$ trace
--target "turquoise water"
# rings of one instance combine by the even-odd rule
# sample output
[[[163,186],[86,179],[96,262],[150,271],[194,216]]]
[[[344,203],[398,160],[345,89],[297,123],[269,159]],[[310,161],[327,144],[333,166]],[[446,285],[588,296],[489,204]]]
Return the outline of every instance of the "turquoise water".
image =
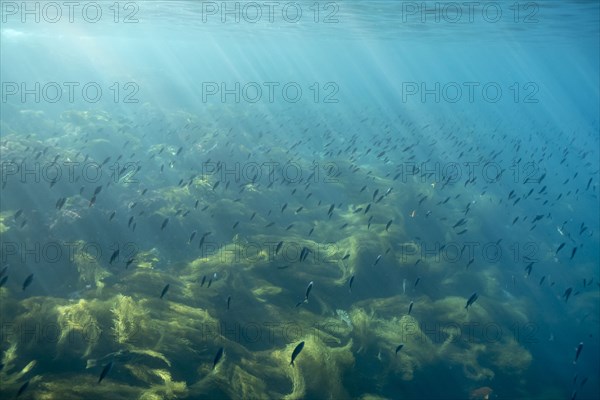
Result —
[[[2,180],[0,210],[1,398],[46,399],[304,398],[309,399],[594,399],[599,397],[599,135],[599,4],[591,1],[457,3],[382,1],[297,2],[204,2],[164,1],[59,3],[2,1],[0,151]]]

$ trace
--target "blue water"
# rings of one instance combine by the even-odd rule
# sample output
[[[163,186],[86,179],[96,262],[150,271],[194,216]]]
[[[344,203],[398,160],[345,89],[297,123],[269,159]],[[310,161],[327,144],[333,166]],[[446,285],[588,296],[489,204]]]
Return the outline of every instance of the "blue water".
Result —
[[[500,2],[469,3],[380,1],[320,2],[206,2],[166,1],[63,3],[2,1],[0,150],[1,162],[0,398],[63,399],[346,398],[429,399],[597,399],[600,395],[600,270],[599,215],[600,5],[596,1]],[[301,341],[305,345],[290,366],[292,354]]]

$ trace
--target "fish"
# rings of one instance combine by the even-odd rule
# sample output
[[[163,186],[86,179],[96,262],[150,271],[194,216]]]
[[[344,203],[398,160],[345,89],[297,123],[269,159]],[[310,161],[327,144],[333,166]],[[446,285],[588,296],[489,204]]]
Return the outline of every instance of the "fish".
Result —
[[[227,301],[227,310],[231,309],[230,308],[231,296],[228,296]]]
[[[375,262],[374,260],[373,266],[376,266],[382,257],[381,253],[380,255],[377,256]]]
[[[23,213],[23,209],[18,209],[15,213],[13,217],[15,221],[17,220],[19,216]]]
[[[30,382],[28,379],[26,382],[24,382],[18,390],[16,395],[16,399],[17,398],[22,394],[24,393],[28,386]]]
[[[8,277],[8,275],[7,275],[3,277],[2,278],[0,281],[0,288],[4,286],[7,281]]]
[[[303,349],[306,342],[302,341],[295,347],[291,356],[291,360],[290,365],[293,366],[295,365],[294,362],[297,357]]]
[[[468,269],[470,265],[474,262],[474,258],[471,258],[466,266],[466,269]]]
[[[170,284],[166,284],[166,285],[163,289],[160,296],[160,298],[161,300],[168,291],[170,286]]]
[[[546,278],[545,274],[544,277],[543,275],[539,282],[539,286],[540,286],[542,285]]]
[[[572,292],[573,288],[572,287],[568,287],[563,294],[562,298],[563,297],[565,301],[565,303],[567,302]]]
[[[472,305],[478,298],[478,296],[477,292],[474,292],[469,298],[467,301],[465,308],[466,309],[468,310],[468,307]]]
[[[555,253],[555,256],[557,256],[559,251],[566,245],[566,242],[564,242],[560,244]]]
[[[386,225],[386,229],[385,227],[386,232],[387,232],[393,221],[394,220],[390,220]]]
[[[220,347],[217,352],[215,356],[213,361],[213,365],[212,369],[214,370],[219,362],[222,358],[224,354],[224,347]]]
[[[413,308],[414,303],[412,300],[409,305],[408,311],[408,315],[410,315]]]
[[[458,222],[454,224],[452,228],[456,228],[457,227],[465,224],[467,219],[463,218],[458,221]]]
[[[353,274],[349,280],[349,290],[351,294],[352,291],[352,287],[354,280],[355,276]]]
[[[572,260],[575,255],[576,251],[577,251],[577,247],[573,247],[571,255],[569,259],[570,260]]]
[[[112,368],[113,366],[113,361],[111,361],[105,365],[102,371],[97,383],[99,384],[105,378]]]
[[[275,251],[276,256],[281,249],[283,244],[283,241],[280,241],[277,245]]]
[[[188,239],[188,244],[190,244],[194,238],[196,234],[196,233],[195,229],[191,234],[189,240]]]
[[[34,275],[33,273],[26,277],[26,278],[24,282],[23,281],[22,289],[23,291],[31,284],[33,280]]]
[[[304,300],[307,304],[309,296],[309,295],[312,289],[313,285],[313,281],[310,281],[306,289],[305,296],[305,300]]]
[[[109,222],[115,217],[116,213],[116,211],[114,211],[110,214],[109,218]]]
[[[404,344],[400,344],[396,347],[395,351],[396,357],[398,353],[402,348],[403,348]]]
[[[167,225],[169,221],[169,218],[166,218],[163,222],[161,226],[161,231],[164,230]]]
[[[580,355],[583,348],[583,342],[580,342],[576,349],[575,348],[576,352],[575,357],[573,363],[575,365]]]
[[[110,258],[109,263],[110,264],[112,265],[113,261],[118,258],[120,250],[118,249],[114,251]]]

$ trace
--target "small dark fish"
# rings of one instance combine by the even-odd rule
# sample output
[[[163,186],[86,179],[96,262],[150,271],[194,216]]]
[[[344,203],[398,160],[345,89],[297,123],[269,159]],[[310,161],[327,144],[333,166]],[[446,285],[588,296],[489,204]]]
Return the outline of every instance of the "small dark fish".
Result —
[[[570,287],[566,289],[562,297],[565,299],[565,303],[567,302],[572,292],[573,288],[571,287]]]
[[[231,296],[228,296],[227,301],[227,310],[231,309],[230,308]]]
[[[221,181],[217,181],[213,186],[212,189],[213,191],[219,186],[220,182]]]
[[[390,220],[386,225],[386,229],[385,227],[386,232],[387,232],[393,221],[394,220]]]
[[[113,211],[109,217],[109,221],[110,221],[115,217],[116,213],[116,211]]]
[[[297,357],[303,349],[305,342],[303,341],[296,346],[292,353],[290,365],[294,366],[294,362]]]
[[[110,258],[109,263],[110,264],[112,264],[115,259],[117,259],[119,255],[119,249],[118,249],[114,251]]]
[[[102,185],[101,185],[97,187],[96,188],[94,192],[94,196],[100,193],[102,189]]]
[[[19,210],[18,209],[14,215],[14,220],[17,220],[19,216],[24,212],[22,211],[24,210],[20,209]]]
[[[460,219],[452,228],[456,228],[457,227],[465,224],[466,223],[466,219],[464,218]]]
[[[349,289],[350,293],[352,291],[352,287],[354,280],[355,276],[354,278],[354,275],[352,275],[349,281]]]
[[[539,286],[540,286],[542,285],[546,278],[545,274],[544,277],[543,275],[539,282]]]
[[[8,277],[8,275],[7,275],[3,277],[2,278],[0,281],[0,288],[4,286],[7,281]]]
[[[371,203],[369,203],[365,209],[364,214],[368,213],[368,211],[369,211],[371,207]]]
[[[466,269],[468,269],[470,265],[474,262],[474,258],[471,258],[466,266]]]
[[[287,208],[288,204],[289,203],[285,203],[285,205],[284,203],[281,209],[281,213],[283,213],[286,208]]]
[[[224,348],[222,347],[220,347],[217,352],[214,358],[213,363],[213,367],[212,369],[214,370],[219,362],[222,358],[224,354]]]
[[[410,315],[413,308],[414,303],[412,300],[409,305],[408,311],[408,315]]]
[[[380,256],[379,254],[373,264],[373,266],[376,266],[382,257],[381,253]]]
[[[570,258],[570,260],[572,260],[577,250],[577,247],[573,247],[572,252]]]
[[[128,221],[128,227],[130,227],[134,219],[134,216],[131,216]]]
[[[31,284],[33,280],[34,275],[33,273],[28,276],[27,277],[23,283],[22,288],[23,291]]]
[[[399,351],[403,348],[404,344],[401,344],[397,346],[395,350],[395,354],[397,355]]]
[[[372,199],[373,200],[375,200],[376,197],[379,192],[379,189],[376,189],[373,194]]]
[[[276,256],[281,249],[283,244],[283,241],[280,241],[277,245],[275,251]]]
[[[211,277],[208,282],[207,287],[207,288],[211,288],[210,287],[212,283],[212,277]]]
[[[478,298],[478,294],[475,292],[474,292],[467,301],[465,308],[466,309],[468,310],[468,307],[472,305]]]
[[[201,282],[201,286],[202,288],[206,280],[206,275],[204,275]]]
[[[98,381],[98,384],[105,378],[112,368],[113,364],[113,361],[110,361],[109,363],[105,365],[102,371]]]
[[[171,284],[167,284],[163,289],[160,296],[160,298],[161,300],[168,291],[170,286],[170,285]]]
[[[167,225],[169,221],[169,218],[166,218],[163,222],[161,226],[161,230],[164,230]]]
[[[556,257],[558,253],[566,244],[566,242],[564,242],[560,244],[555,253],[555,255]]]
[[[93,196],[90,201],[88,207],[92,207],[95,204],[96,200],[96,196]]]
[[[29,380],[27,381],[21,385],[17,392],[16,397],[17,398],[22,394],[24,393],[28,386],[30,381]]]
[[[307,287],[305,294],[305,298],[304,302],[308,302],[309,295],[312,289],[313,285],[313,281],[310,281]]]
[[[420,281],[421,278],[419,277],[417,277],[414,284],[414,288],[416,288],[416,287]],[[419,259],[418,261],[420,261]]]
[[[534,262],[530,262],[525,268],[526,272],[527,270],[527,275],[525,276],[529,277],[532,271],[532,269]]]
[[[576,363],[581,353],[583,346],[583,342],[580,342],[576,349],[576,353],[575,358],[573,362],[573,364],[577,364]]]
[[[189,241],[188,239],[188,244],[190,244],[194,238],[196,234],[196,231],[193,231],[190,236]]]
[[[239,221],[237,221],[233,224],[232,229],[234,229],[239,225]]]

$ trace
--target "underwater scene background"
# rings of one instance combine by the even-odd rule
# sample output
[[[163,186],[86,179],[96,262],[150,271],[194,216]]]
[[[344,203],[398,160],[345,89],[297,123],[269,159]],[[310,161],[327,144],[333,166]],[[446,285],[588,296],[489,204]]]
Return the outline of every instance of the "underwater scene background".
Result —
[[[1,190],[0,195],[0,399],[596,399],[600,397],[599,150],[599,2],[593,1],[493,2],[339,1],[256,2],[164,1],[27,2],[1,1],[0,45],[2,94],[0,121]]]

